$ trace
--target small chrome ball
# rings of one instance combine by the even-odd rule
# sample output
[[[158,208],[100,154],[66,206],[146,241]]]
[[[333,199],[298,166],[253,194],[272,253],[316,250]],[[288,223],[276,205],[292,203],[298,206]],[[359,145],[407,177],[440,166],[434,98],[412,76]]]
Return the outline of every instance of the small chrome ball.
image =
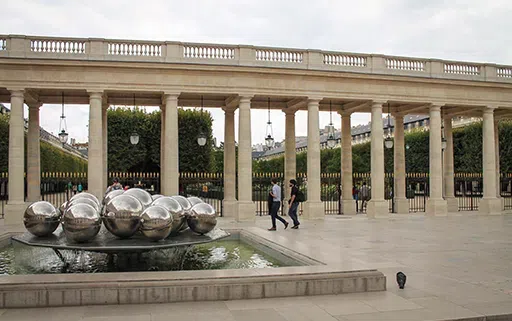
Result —
[[[143,211],[143,205],[138,199],[125,193],[116,197],[109,201],[105,208],[105,214],[103,217],[103,221],[107,229],[114,235],[121,238],[128,238],[134,235],[141,225],[140,216]]]
[[[186,218],[184,215],[183,210],[179,202],[171,197],[167,197],[165,196],[160,198],[159,198],[153,202],[152,206],[160,206],[164,208],[169,212],[173,219],[172,225],[171,234],[176,234],[183,229],[184,224],[186,227]]]
[[[155,194],[151,196],[153,201],[157,200],[157,199],[162,197],[164,196],[159,194]]]
[[[190,215],[190,211],[192,207],[192,205],[185,197],[178,195],[174,196],[171,197],[176,200],[181,205],[183,210],[183,214],[185,217],[189,215]],[[188,228],[187,224],[183,224],[182,228],[181,229],[182,231]]]
[[[61,216],[60,211],[55,208],[51,203],[44,201],[39,201],[30,205],[25,211],[23,220],[25,228],[32,234],[39,237],[49,236],[56,230],[59,225]]]
[[[125,192],[122,190],[113,190],[106,194],[103,200],[103,204],[107,204],[110,200],[117,196],[121,195]]]
[[[144,190],[139,188],[131,188],[133,189],[129,189],[122,194],[126,195],[130,195],[138,199],[142,204],[144,208],[150,206],[153,201],[151,194]]]
[[[99,213],[101,210],[101,208],[99,204],[98,204],[93,200],[89,198],[76,198],[78,199],[73,199],[67,202],[66,209],[66,210],[72,206],[76,204],[81,204],[79,203],[87,204],[91,206]]]
[[[162,240],[168,237],[171,232],[172,228],[173,217],[171,215],[164,207],[156,205],[148,207],[144,210],[141,216],[141,231],[145,237],[153,241],[157,241]]]
[[[188,225],[193,232],[200,234],[205,234],[209,232],[214,229],[217,223],[216,216],[216,212],[214,208],[210,205],[206,203],[200,203],[192,207],[190,215],[188,215],[187,220]]]
[[[97,198],[93,195],[89,193],[85,192],[81,192],[73,196],[69,201],[70,201],[81,198],[88,198],[94,201],[99,205],[101,205],[101,204]]]
[[[204,203],[204,201],[198,197],[192,196],[193,197],[189,197],[186,199],[190,202],[191,206],[193,206],[200,203]]]
[[[80,243],[87,242],[93,239],[97,235],[101,228],[101,218],[98,210],[91,205],[86,203],[75,203],[75,204],[67,208],[62,219],[62,226],[67,240],[71,242]]]

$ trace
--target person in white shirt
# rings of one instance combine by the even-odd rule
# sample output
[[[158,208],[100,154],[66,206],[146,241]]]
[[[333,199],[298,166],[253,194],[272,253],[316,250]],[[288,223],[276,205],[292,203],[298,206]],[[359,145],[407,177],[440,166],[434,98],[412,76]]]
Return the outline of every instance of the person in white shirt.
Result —
[[[271,183],[272,181],[272,189],[270,193],[270,194],[273,198],[270,214],[271,215],[272,227],[267,230],[272,231],[276,231],[276,219],[280,221],[284,224],[284,229],[288,228],[289,223],[277,214],[281,206],[281,188],[277,183],[277,179],[273,178],[272,177]]]

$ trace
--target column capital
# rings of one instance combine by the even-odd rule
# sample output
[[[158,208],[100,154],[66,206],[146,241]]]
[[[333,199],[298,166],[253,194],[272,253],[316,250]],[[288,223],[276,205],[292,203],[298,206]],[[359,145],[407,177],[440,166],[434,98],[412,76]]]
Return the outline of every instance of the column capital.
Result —
[[[340,109],[336,112],[343,118],[344,117],[351,117],[352,112],[350,111],[345,111]]]
[[[493,105],[489,106],[485,106],[483,109],[483,113],[493,113],[495,109],[499,108],[498,107]]]
[[[441,105],[435,104],[434,104],[430,106],[429,109],[430,112],[440,112],[441,110]]]
[[[387,101],[383,100],[373,100],[371,103],[371,107],[372,109],[377,108],[382,108],[384,104],[387,104]]]
[[[281,110],[287,115],[285,116],[295,116],[297,110],[295,109],[285,108]]]
[[[86,91],[89,93],[89,98],[92,99],[97,99],[102,100],[103,98],[103,91],[88,91],[90,90]]]
[[[31,109],[38,109],[44,104],[41,102],[33,102],[31,103],[26,103],[30,110]]]
[[[239,102],[239,106],[242,103],[251,103],[251,101],[254,96],[253,94],[240,94],[239,97],[240,97]]]
[[[180,94],[178,93],[172,92],[174,93],[168,92],[164,92],[162,96],[162,105],[166,106],[168,102],[176,101],[176,103],[178,102],[178,98]]]
[[[24,98],[25,89],[21,88],[7,88],[11,95],[11,97],[15,97]]]
[[[401,119],[403,120],[405,116],[405,115],[406,114],[397,112],[393,112],[392,111],[391,116],[396,119]]]
[[[316,104],[318,105],[323,98],[324,97],[313,96],[311,96],[307,98],[307,102],[308,106],[311,104]]]
[[[226,113],[224,114],[234,114],[234,113],[237,108],[237,106],[224,106],[220,108]]]

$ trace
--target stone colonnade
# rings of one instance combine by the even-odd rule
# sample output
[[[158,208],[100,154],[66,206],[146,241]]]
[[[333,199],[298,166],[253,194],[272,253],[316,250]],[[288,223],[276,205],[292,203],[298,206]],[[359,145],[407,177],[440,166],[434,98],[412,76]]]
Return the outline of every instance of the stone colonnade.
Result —
[[[252,170],[251,109],[252,95],[240,94],[235,103],[222,107],[225,113],[224,166],[224,185],[225,195],[223,203],[225,216],[241,221],[255,219],[255,205],[252,200]],[[443,174],[441,105],[431,105],[429,110],[430,116],[430,197],[427,204],[427,215],[444,215],[457,209],[454,195],[453,144],[451,118],[444,118],[446,145]],[[26,205],[24,195],[24,130],[23,107],[25,100],[23,89],[11,89],[11,114],[10,118],[8,208],[7,213],[18,213],[6,215],[6,224],[19,224]],[[89,123],[89,155],[88,180],[89,192],[102,199],[107,184],[107,111],[108,105],[105,93],[98,91],[89,91],[90,114]],[[162,94],[161,175],[163,195],[179,194],[178,120],[178,92]],[[323,205],[321,201],[319,111],[320,97],[309,97],[306,102],[308,111],[307,198],[304,209],[305,217],[311,219],[320,219],[324,217]],[[480,212],[484,214],[496,214],[501,212],[498,184],[499,180],[497,123],[494,118],[494,107],[488,106],[483,109],[483,152],[484,196],[480,205]],[[368,218],[388,217],[388,205],[384,197],[384,155],[382,114],[385,101],[374,100],[371,105],[371,176],[372,198],[368,205]],[[39,124],[39,109],[42,103],[30,103],[27,155],[28,203],[40,199]],[[340,110],[342,134],[342,155],[341,159],[342,177],[342,201],[345,214],[353,214],[355,209],[352,193],[352,161],[351,112]],[[403,114],[396,113],[394,161],[396,213],[408,213],[408,205],[405,193],[406,186]],[[295,109],[286,108],[285,185],[285,198],[289,195],[288,181],[296,176],[295,127]],[[235,112],[236,107],[239,112],[238,173],[235,155]]]

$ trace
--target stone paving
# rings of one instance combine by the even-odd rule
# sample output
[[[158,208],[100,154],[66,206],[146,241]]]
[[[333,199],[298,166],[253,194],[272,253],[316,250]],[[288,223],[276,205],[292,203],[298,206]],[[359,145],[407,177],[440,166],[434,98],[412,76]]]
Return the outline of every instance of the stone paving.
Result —
[[[388,219],[370,220],[363,215],[351,217],[337,216],[327,216],[324,221],[304,221],[299,230],[279,230],[275,232],[265,231],[271,221],[268,217],[258,218],[255,223],[237,223],[221,220],[221,227],[243,227],[266,238],[325,263],[347,269],[376,268],[386,274],[388,290],[384,292],[253,300],[217,302],[194,302],[169,304],[31,309],[1,310],[0,320],[82,320],[86,321],[115,320],[129,321],[134,320],[178,320],[182,321],[195,320],[256,320],[261,321],[288,320],[292,321],[311,320],[512,320],[512,215],[494,216],[479,216],[465,213],[446,217],[426,217],[422,215],[394,216]],[[408,277],[405,290],[399,290],[396,284],[395,273],[402,270]]]

